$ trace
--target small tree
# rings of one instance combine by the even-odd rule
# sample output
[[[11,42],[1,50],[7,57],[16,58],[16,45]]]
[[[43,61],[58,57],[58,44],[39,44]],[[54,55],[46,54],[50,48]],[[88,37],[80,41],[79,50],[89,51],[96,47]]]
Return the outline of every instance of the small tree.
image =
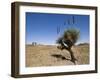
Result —
[[[63,50],[64,49],[68,50],[71,56],[71,61],[74,62],[75,65],[75,62],[76,58],[75,58],[73,53],[71,49],[72,47],[77,41],[79,37],[80,32],[76,29],[75,28],[71,28],[66,30],[65,30],[62,36],[59,38],[58,39],[56,42],[58,44],[60,44],[60,46],[57,46],[57,48]]]

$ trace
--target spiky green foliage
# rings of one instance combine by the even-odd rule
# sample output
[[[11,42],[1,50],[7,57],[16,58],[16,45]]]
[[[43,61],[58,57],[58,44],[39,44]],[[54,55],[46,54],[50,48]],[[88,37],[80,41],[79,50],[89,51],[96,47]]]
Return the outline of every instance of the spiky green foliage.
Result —
[[[74,45],[76,43],[79,37],[80,31],[74,28],[70,28],[70,29],[65,30],[63,36],[63,37],[66,41],[68,39],[72,41]]]
[[[74,45],[77,41],[79,37],[80,32],[78,32],[80,31],[74,28],[68,28],[70,29],[66,29],[61,37],[57,39],[56,43],[58,44],[62,44],[62,40],[65,39],[63,40],[68,41],[72,44],[70,45]],[[68,43],[67,45],[69,45]]]
[[[63,37],[59,37],[56,41],[57,44],[61,44],[62,42]]]

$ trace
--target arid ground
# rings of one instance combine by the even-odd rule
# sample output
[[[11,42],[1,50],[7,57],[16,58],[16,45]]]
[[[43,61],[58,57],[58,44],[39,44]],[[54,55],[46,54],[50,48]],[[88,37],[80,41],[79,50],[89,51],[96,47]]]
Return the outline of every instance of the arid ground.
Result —
[[[33,67],[48,66],[55,66],[70,65],[74,65],[70,60],[70,55],[68,51],[66,50],[60,51],[62,50],[57,49],[57,47],[52,45],[35,45],[37,46],[30,45],[26,45],[26,67]],[[76,65],[80,65],[89,64],[89,44],[83,44],[79,45],[72,47],[72,49],[77,60],[76,63]]]

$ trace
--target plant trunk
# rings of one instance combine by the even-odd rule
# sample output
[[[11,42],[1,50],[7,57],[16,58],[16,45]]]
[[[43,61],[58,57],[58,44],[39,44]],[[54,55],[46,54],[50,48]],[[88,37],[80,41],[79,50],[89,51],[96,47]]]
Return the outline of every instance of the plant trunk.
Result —
[[[71,49],[70,47],[68,50],[70,54],[71,58],[71,60],[75,65],[76,63],[75,64],[76,59],[72,50]]]

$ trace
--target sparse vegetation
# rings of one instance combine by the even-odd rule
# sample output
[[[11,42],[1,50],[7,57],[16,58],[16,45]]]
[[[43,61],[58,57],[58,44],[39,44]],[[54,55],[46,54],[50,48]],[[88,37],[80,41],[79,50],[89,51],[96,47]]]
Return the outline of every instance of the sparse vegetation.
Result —
[[[52,45],[51,46],[49,45],[50,46],[43,45],[39,45],[35,46],[31,45],[26,45],[26,59],[25,57],[26,61],[26,67],[32,67],[47,66],[58,66],[69,65],[73,65],[73,62],[70,61],[70,55],[68,51],[66,50],[60,51],[59,48],[58,50],[56,46]],[[78,59],[77,63],[75,64],[80,65],[89,64],[89,43],[88,45],[74,46],[72,48],[73,51],[76,59]]]

